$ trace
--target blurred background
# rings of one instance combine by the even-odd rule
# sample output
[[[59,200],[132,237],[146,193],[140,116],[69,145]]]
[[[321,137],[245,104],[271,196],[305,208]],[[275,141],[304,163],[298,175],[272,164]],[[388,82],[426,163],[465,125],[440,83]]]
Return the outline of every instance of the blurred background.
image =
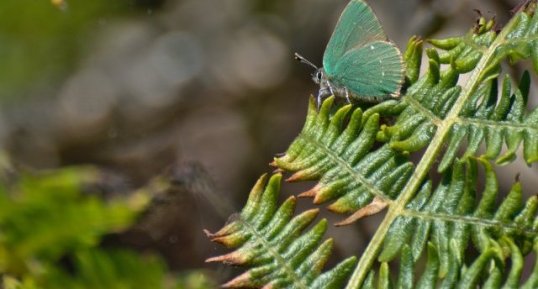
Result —
[[[74,165],[93,165],[101,171],[100,190],[104,198],[128,194],[141,188],[152,189],[159,178],[166,178],[172,186],[158,189],[150,209],[125,231],[104,236],[99,246],[116,246],[159,255],[173,273],[204,269],[203,274],[216,283],[230,279],[231,269],[203,263],[206,258],[225,252],[205,239],[202,229],[214,231],[222,226],[229,215],[241,208],[253,183],[263,173],[272,171],[268,164],[274,155],[284,151],[302,127],[309,95],[317,90],[310,78],[311,69],[293,61],[293,53],[298,52],[319,66],[325,45],[347,0],[91,0],[1,0],[0,8],[0,144],[16,171],[36,172]],[[403,50],[409,37],[419,35],[425,38],[465,34],[477,19],[476,8],[485,16],[495,17],[501,25],[509,19],[511,9],[520,1],[420,0],[373,0],[368,3],[373,7],[389,37]],[[336,256],[358,255],[374,230],[379,217],[375,217],[344,229],[330,230],[329,234],[338,238]],[[506,189],[519,171],[529,181],[536,172],[515,165],[506,167]],[[284,185],[285,194],[306,190],[308,185]],[[327,214],[332,221],[343,218]],[[532,182],[523,186],[532,189]],[[310,205],[306,199],[301,205]]]

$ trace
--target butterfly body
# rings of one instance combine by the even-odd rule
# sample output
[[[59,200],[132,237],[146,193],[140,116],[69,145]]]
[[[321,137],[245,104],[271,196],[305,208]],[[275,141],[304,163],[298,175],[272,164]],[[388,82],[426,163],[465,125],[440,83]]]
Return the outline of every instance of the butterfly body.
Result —
[[[323,68],[319,68],[314,74],[312,78],[313,78],[314,82],[320,86],[317,97],[319,104],[321,100],[333,95],[337,97],[346,98],[350,103],[352,99],[364,102],[375,103],[394,97],[398,96],[390,93],[381,95],[361,95],[357,94],[353,91],[348,89],[345,85],[339,82],[338,80],[332,79],[328,76]]]
[[[323,68],[318,68],[307,60],[296,54],[296,58],[316,68],[313,78],[320,86],[318,94],[318,104],[325,98],[331,95],[338,97],[344,97],[349,101],[354,100],[366,102],[377,102],[399,96],[404,78],[404,65],[400,51],[393,43],[388,40],[378,20],[370,7],[363,0],[351,0],[344,10],[327,45],[323,58]]]

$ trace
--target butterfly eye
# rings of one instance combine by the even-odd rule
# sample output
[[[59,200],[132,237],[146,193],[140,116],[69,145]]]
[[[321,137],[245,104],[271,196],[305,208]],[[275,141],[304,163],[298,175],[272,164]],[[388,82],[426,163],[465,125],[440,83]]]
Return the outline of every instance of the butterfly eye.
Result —
[[[322,75],[321,71],[318,71],[316,74],[316,79],[319,81],[321,81],[322,77]]]

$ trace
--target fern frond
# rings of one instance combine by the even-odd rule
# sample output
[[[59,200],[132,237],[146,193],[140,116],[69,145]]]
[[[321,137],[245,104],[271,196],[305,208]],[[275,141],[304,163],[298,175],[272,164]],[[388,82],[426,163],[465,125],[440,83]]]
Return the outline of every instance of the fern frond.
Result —
[[[537,58],[538,52],[534,52],[538,29],[538,16],[535,1],[526,6],[499,32],[495,31],[493,21],[486,22],[483,18],[465,37],[429,41],[436,47],[425,50],[429,59],[427,72],[421,77],[417,77],[420,66],[419,58],[422,52],[422,40],[412,37],[408,50],[404,56],[407,63],[406,77],[410,85],[401,101],[386,101],[365,111],[360,121],[349,120],[348,125],[361,129],[372,118],[396,116],[395,124],[380,126],[375,140],[381,144],[380,148],[366,136],[363,141],[370,145],[348,156],[342,153],[349,149],[349,145],[339,148],[334,140],[344,139],[345,129],[338,132],[342,111],[338,110],[331,116],[328,109],[308,118],[305,127],[285,156],[275,160],[276,166],[296,173],[290,179],[321,179],[314,189],[316,197],[325,194],[331,197],[350,196],[355,188],[364,186],[381,190],[382,194],[371,189],[345,201],[353,205],[359,200],[358,196],[368,196],[371,203],[362,203],[352,208],[359,209],[354,215],[362,216],[364,210],[375,204],[373,196],[379,196],[389,210],[360,260],[347,288],[358,288],[369,274],[368,268],[373,266],[394,222],[408,211],[406,207],[423,188],[428,173],[437,160],[441,160],[438,171],[453,175],[457,166],[452,165],[457,156],[457,150],[466,136],[469,140],[466,152],[460,158],[465,159],[476,155],[479,146],[485,142],[486,148],[483,158],[495,159],[502,164],[510,162],[522,142],[527,163],[535,162],[538,151],[538,136],[536,132],[536,110],[526,114],[526,98],[528,91],[528,77],[524,75],[517,89],[511,89],[511,79],[504,77],[500,96],[496,84],[504,60],[516,61]],[[383,189],[364,181],[359,186],[351,183],[341,168],[348,167],[360,172],[367,166],[380,179],[391,175],[405,165],[412,171],[411,175],[400,172],[402,188],[395,194],[390,193],[390,187]],[[372,165],[377,160],[367,158],[384,149],[400,161],[388,170],[379,169],[389,163],[386,159]],[[408,164],[406,154],[426,149],[416,166]],[[337,165],[324,155],[332,154],[339,156]],[[469,73],[463,85],[457,85],[460,75]],[[503,141],[507,143],[508,151],[499,157]],[[436,248],[437,243],[432,242],[433,250],[449,250],[451,247]],[[430,241],[424,238],[421,249]],[[438,263],[446,260],[438,256]],[[483,125],[487,120],[488,126]],[[450,182],[462,181],[458,179]]]
[[[475,155],[481,143],[485,142],[486,149],[482,157],[490,159],[496,159],[497,164],[507,164],[516,158],[516,152],[523,141],[523,156],[528,164],[538,161],[538,108],[528,114],[525,110],[530,80],[530,75],[526,72],[522,77],[518,88],[512,89],[511,80],[506,74],[503,79],[499,99],[497,99],[497,80],[495,79],[485,84],[476,97],[481,101],[471,101],[452,128],[450,134],[450,141],[446,152],[438,170],[443,171],[452,161],[463,140],[467,137],[468,145],[463,156],[465,157]],[[508,149],[500,156],[503,141]]]
[[[480,280],[479,276],[496,266],[501,272],[506,272],[507,263],[511,262],[512,274],[519,275],[513,281],[509,278],[500,280],[512,284],[506,288],[519,288],[519,278],[521,274],[522,256],[532,251],[538,244],[538,222],[536,216],[538,208],[538,199],[535,195],[523,203],[521,184],[516,182],[501,204],[495,203],[499,195],[497,178],[490,164],[485,159],[470,159],[465,163],[456,160],[453,170],[444,174],[442,181],[432,193],[432,182],[426,182],[414,199],[410,202],[391,226],[384,241],[383,247],[378,257],[379,261],[386,262],[392,261],[399,255],[413,260],[400,260],[412,266],[426,250],[431,255],[429,247],[435,248],[436,268],[436,277],[442,285],[441,288],[453,288],[456,283],[467,284],[469,278]],[[470,259],[469,252],[471,245],[478,253],[474,262],[486,262],[480,258],[486,258],[490,263],[481,265],[482,269],[472,273],[458,271],[467,266],[466,261]],[[476,186],[478,179],[478,163],[485,168],[485,183],[483,192],[477,191]],[[476,288],[476,284],[468,288]]]
[[[420,68],[420,62],[415,60],[421,49],[421,40],[412,37],[405,55],[408,66],[408,78],[412,83],[403,99],[397,120],[393,126],[383,127],[378,137],[378,141],[388,141],[392,148],[403,151],[418,151],[430,144],[437,130],[441,127],[449,128],[446,138],[448,142],[444,156],[437,170],[442,172],[450,166],[463,142],[467,141],[468,145],[462,157],[476,156],[481,144],[485,144],[486,150],[482,157],[496,160],[498,164],[507,164],[516,158],[517,149],[523,144],[523,157],[528,164],[538,161],[538,109],[526,114],[526,104],[529,87],[529,76],[525,72],[517,89],[512,89],[510,76],[506,75],[501,80],[501,91],[497,89],[502,62],[507,59],[512,63],[527,59],[532,60],[534,67],[538,70],[538,17],[533,3],[517,15],[498,35],[494,29],[493,21],[486,23],[484,19],[464,37],[429,41],[436,48],[430,48],[426,51],[429,59],[429,66],[425,76],[413,83]],[[464,86],[457,85],[460,75],[472,72]],[[507,151],[500,156],[502,144],[506,143]],[[376,112],[383,114],[384,109],[377,108]]]
[[[348,223],[364,215],[373,213],[370,207],[364,207],[374,202],[380,209],[392,202],[399,194],[412,173],[413,166],[406,156],[393,150],[387,144],[374,150],[375,136],[379,129],[379,116],[375,114],[365,117],[360,109],[351,110],[350,104],[337,110],[333,115],[329,115],[335,99],[331,98],[324,101],[319,112],[313,99],[311,98],[306,122],[301,133],[291,145],[284,156],[275,159],[273,164],[282,169],[295,172],[287,181],[298,181],[314,179],[319,179],[318,185],[299,196],[314,197],[314,203],[320,203],[335,200],[328,208],[339,213],[356,213],[340,224]]]
[[[529,278],[521,280],[524,256],[538,253],[538,197],[532,197],[523,202],[521,185],[516,182],[503,201],[497,204],[497,199],[502,198],[493,165],[503,165],[513,161],[519,148],[523,148],[523,157],[528,164],[538,162],[538,108],[528,111],[526,107],[530,78],[526,72],[517,83],[508,75],[502,74],[501,63],[531,60],[538,72],[538,17],[536,1],[529,1],[500,32],[494,29],[495,23],[482,18],[466,36],[428,41],[433,47],[423,49],[423,40],[412,37],[405,54],[407,87],[401,100],[388,100],[365,110],[347,105],[339,108],[333,105],[333,97],[324,101],[319,112],[311,99],[304,128],[283,156],[274,159],[273,166],[293,173],[288,181],[319,180],[315,187],[300,195],[314,197],[314,203],[333,201],[329,208],[336,212],[352,214],[344,223],[387,209],[385,216],[358,262],[345,288],[538,288],[538,265],[534,265]],[[283,260],[277,256],[269,256],[254,237],[254,232],[240,222],[234,222],[212,238],[216,240],[222,235],[234,245],[250,244],[218,260],[257,265],[253,260],[267,256],[263,264]],[[251,200],[239,220],[265,220],[256,226],[268,231],[273,225],[266,225],[270,219],[262,205],[256,214]],[[254,272],[246,274],[250,283],[240,284],[260,287],[280,279],[263,275],[263,282],[253,284]],[[428,57],[428,70],[420,77],[421,57],[424,50]],[[482,167],[485,173],[485,187],[479,191],[479,171]],[[410,153],[423,150],[417,163],[410,162]],[[438,172],[443,179],[436,186],[433,176]],[[283,282],[278,287],[297,288],[295,284]],[[478,153],[481,146],[485,147],[484,153]]]
[[[289,198],[277,209],[277,199],[280,192],[281,175],[277,174],[271,177],[264,189],[267,176],[260,178],[252,190],[246,205],[238,217],[219,231],[213,234],[206,232],[211,239],[228,247],[237,248],[234,252],[224,255],[207,259],[208,262],[218,261],[238,265],[248,266],[252,268],[225,284],[224,287],[233,288],[247,287],[252,288],[340,288],[348,277],[356,262],[356,257],[349,257],[331,270],[321,274],[322,270],[330,255],[332,248],[333,239],[328,239],[322,243],[322,239],[327,227],[327,220],[322,220],[315,225],[306,233],[302,233],[313,221],[319,211],[316,209],[307,211],[297,216],[293,217],[296,201],[294,197]]]

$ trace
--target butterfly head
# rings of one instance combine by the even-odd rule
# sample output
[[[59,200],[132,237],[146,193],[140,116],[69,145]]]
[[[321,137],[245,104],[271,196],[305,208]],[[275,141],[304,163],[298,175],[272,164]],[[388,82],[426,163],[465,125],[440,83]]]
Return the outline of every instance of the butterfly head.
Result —
[[[331,83],[327,77],[327,76],[323,68],[319,68],[312,76],[314,82],[319,85],[319,89],[317,98],[318,102],[318,107],[319,105],[321,100],[325,99],[333,94]]]
[[[295,52],[295,59],[313,68],[315,73],[312,73],[312,78],[314,82],[320,86],[317,97],[318,110],[322,100],[329,96],[333,94],[330,82],[325,71],[322,67],[319,68],[311,62],[306,59],[302,56]]]
[[[297,53],[295,53],[295,59],[298,61],[311,67],[314,69],[314,74],[313,72],[312,77],[313,81],[317,84],[321,84],[326,78],[324,69],[323,68],[319,68],[311,62],[302,56]]]
[[[315,83],[317,84],[321,84],[326,78],[325,73],[323,69],[324,68],[319,68],[312,74],[312,78]]]

